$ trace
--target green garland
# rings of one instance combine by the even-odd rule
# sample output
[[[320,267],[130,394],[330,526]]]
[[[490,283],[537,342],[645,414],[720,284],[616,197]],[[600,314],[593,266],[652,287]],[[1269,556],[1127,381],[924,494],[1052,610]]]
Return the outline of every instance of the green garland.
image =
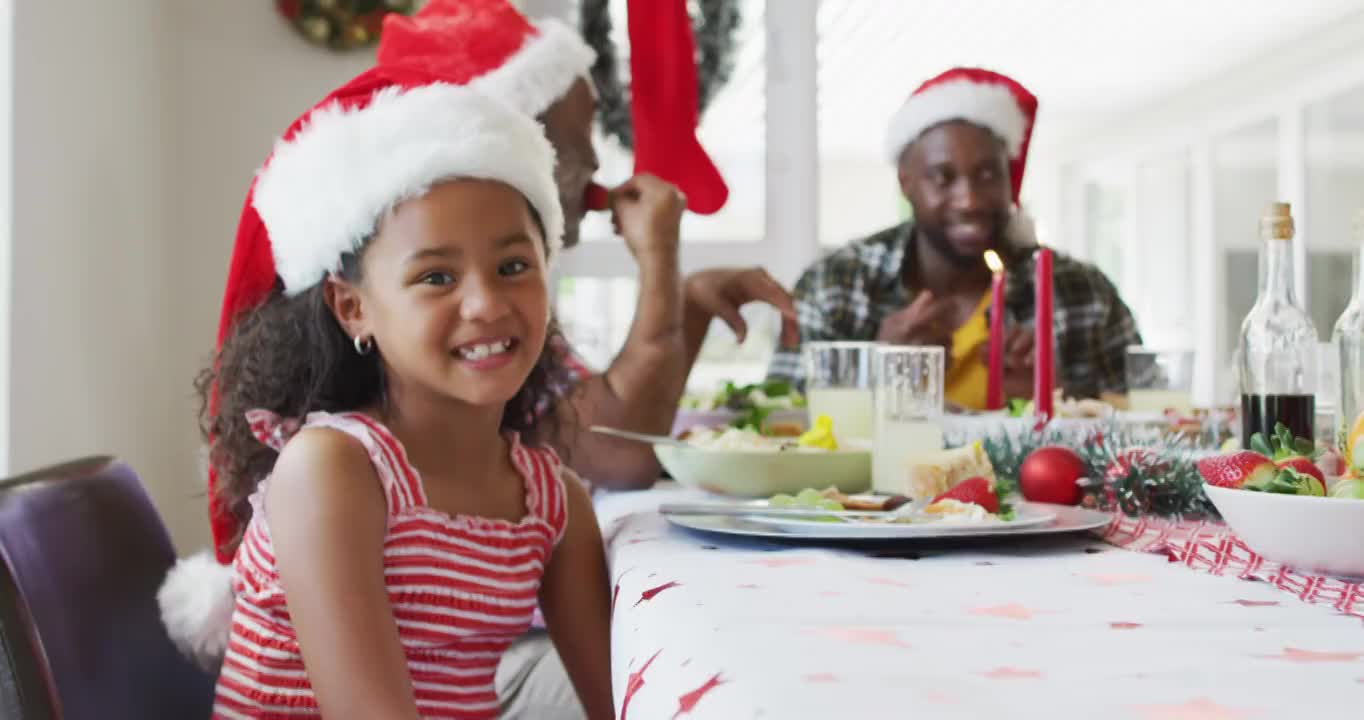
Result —
[[[1017,491],[1019,470],[1024,460],[1034,451],[1046,445],[1063,445],[1074,449],[1087,466],[1087,476],[1082,485],[1082,505],[1105,511],[1120,511],[1129,516],[1150,515],[1168,518],[1199,519],[1219,517],[1216,510],[1205,494],[1195,465],[1201,451],[1181,435],[1138,433],[1111,423],[1078,439],[1051,427],[1041,430],[1031,429],[1019,432],[997,432],[982,438],[982,444],[995,470],[1000,496],[1006,496]]]
[[[613,27],[609,12],[609,0],[582,0],[580,8],[580,31],[585,41],[596,51],[597,58],[590,71],[598,94],[598,113],[602,127],[607,135],[616,137],[624,148],[633,149],[633,133],[629,94],[621,81],[615,44],[610,37]],[[703,112],[732,74],[737,31],[742,18],[737,0],[699,0],[697,13],[693,16],[693,30],[697,51],[699,111]]]

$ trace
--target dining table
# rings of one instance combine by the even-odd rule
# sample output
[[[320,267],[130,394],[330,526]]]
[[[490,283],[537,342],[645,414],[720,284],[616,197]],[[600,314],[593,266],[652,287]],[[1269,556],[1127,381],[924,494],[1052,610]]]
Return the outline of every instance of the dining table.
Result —
[[[1076,533],[967,539],[911,539],[877,543],[742,537],[679,527],[658,511],[663,503],[716,500],[699,491],[666,480],[648,491],[600,494],[595,501],[611,572],[612,683],[619,720],[659,718],[781,719],[820,718],[1088,718],[1138,720],[1364,717],[1364,589],[1358,581],[1299,573],[1258,557],[1218,522],[1180,522],[1115,515],[1102,528]]]

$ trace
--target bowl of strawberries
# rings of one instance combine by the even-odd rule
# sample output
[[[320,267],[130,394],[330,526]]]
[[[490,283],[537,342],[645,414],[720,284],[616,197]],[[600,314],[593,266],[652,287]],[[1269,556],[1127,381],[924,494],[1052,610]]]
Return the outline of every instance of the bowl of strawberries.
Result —
[[[1252,549],[1263,557],[1301,570],[1350,577],[1364,577],[1364,498],[1348,491],[1357,481],[1347,475],[1353,470],[1345,467],[1346,477],[1336,477],[1323,471],[1313,442],[1294,437],[1281,424],[1270,438],[1259,435],[1253,437],[1250,449],[1206,457],[1197,462],[1206,494],[1231,529]]]

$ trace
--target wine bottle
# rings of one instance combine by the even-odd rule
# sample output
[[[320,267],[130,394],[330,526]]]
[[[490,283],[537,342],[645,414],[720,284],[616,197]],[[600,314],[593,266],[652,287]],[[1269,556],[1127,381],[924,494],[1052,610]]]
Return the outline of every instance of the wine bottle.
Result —
[[[1354,236],[1356,247],[1354,267],[1354,289],[1349,303],[1335,323],[1332,334],[1332,341],[1340,361],[1337,406],[1337,446],[1344,449],[1346,435],[1354,421],[1364,410],[1364,210],[1360,210],[1354,218]]]
[[[1249,447],[1251,436],[1258,432],[1270,438],[1277,423],[1283,423],[1297,437],[1315,439],[1315,405],[1314,388],[1318,371],[1317,354],[1318,334],[1308,314],[1297,301],[1294,285],[1293,250],[1294,225],[1289,204],[1276,202],[1270,205],[1259,222],[1262,245],[1259,261],[1259,286],[1257,299],[1243,321],[1238,348],[1242,419],[1242,447]]]

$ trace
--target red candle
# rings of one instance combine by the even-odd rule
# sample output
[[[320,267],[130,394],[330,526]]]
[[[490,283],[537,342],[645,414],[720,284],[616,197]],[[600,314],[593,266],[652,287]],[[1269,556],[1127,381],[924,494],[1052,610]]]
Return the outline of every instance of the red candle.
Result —
[[[994,250],[987,250],[984,254],[985,261],[992,273],[989,339],[988,376],[986,410],[997,410],[1003,407],[1003,388],[1002,390],[1004,335],[1003,331],[1005,277],[1002,261]]]
[[[1036,414],[1049,421],[1053,415],[1053,381],[1054,377],[1053,356],[1053,320],[1052,251],[1040,243],[1036,254],[1035,301],[1035,360],[1034,403]]]

